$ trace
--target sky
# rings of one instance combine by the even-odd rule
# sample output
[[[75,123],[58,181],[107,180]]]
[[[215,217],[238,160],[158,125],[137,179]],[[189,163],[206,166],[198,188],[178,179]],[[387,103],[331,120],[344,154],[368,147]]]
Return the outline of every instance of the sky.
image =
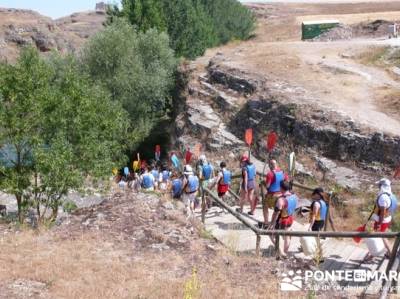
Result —
[[[54,19],[69,15],[75,12],[90,10],[94,10],[96,2],[100,2],[103,0],[0,0],[0,7],[12,8],[29,9],[36,11],[45,16],[50,17]],[[242,2],[261,2],[264,0],[242,0]],[[118,3],[121,1],[109,1],[105,0],[104,2]]]
[[[19,8],[35,10],[41,14],[53,18],[57,18],[69,15],[75,12],[83,11],[88,10],[94,10],[96,2],[101,2],[101,0],[0,0],[0,7],[13,8]]]

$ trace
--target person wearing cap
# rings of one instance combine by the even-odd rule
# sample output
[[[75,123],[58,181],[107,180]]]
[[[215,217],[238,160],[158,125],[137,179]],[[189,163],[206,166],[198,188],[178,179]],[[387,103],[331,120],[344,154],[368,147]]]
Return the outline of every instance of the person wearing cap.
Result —
[[[200,180],[202,188],[209,188],[212,181],[213,181],[214,175],[214,170],[212,165],[208,162],[207,161],[206,157],[203,153],[199,158],[197,169],[198,176]],[[211,200],[210,200],[209,196],[205,195],[206,200],[207,204],[207,207],[210,208],[211,204]]]
[[[194,175],[192,167],[189,165],[185,165],[184,170],[184,175],[182,187],[182,191],[184,203],[186,206],[188,217],[191,217],[194,213],[196,201],[196,195],[198,191],[199,187],[199,181],[198,176]]]
[[[221,161],[220,166],[220,171],[219,171],[215,181],[210,185],[210,189],[213,189],[217,184],[217,188],[218,196],[222,199],[228,191],[230,187],[231,181],[231,177],[232,175],[230,171],[226,169],[226,163]]]
[[[147,167],[149,168],[144,168],[144,173],[142,174],[140,179],[142,188],[146,191],[154,191],[154,187],[155,179],[151,172],[151,167]]]
[[[327,217],[328,208],[327,204],[324,199],[324,190],[321,188],[317,188],[313,190],[312,195],[312,201],[310,213],[310,217],[309,221],[310,223],[309,227],[309,231],[320,231],[324,228]]]
[[[298,199],[296,195],[290,191],[291,187],[290,183],[287,181],[281,181],[281,191],[280,195],[276,197],[272,219],[268,229],[286,230],[290,229],[292,225],[294,220],[293,218],[298,201]],[[283,258],[287,256],[290,244],[290,236],[284,236],[284,246],[283,250],[284,254]],[[275,241],[271,235],[272,242],[276,242]]]
[[[267,195],[264,198],[262,204],[263,208],[264,224],[267,225],[269,218],[269,209],[274,209],[274,204],[276,201],[277,197],[279,197],[281,192],[281,183],[284,181],[289,181],[288,175],[281,170],[276,160],[272,159],[269,162],[270,171],[267,173],[265,183],[267,191]]]
[[[371,219],[374,221],[374,231],[379,232],[386,232],[387,229],[389,229],[392,221],[392,217],[391,212],[394,212],[397,206],[397,200],[392,192],[391,187],[391,181],[383,177],[382,179],[375,183],[379,186],[379,190]],[[383,239],[384,244],[387,251],[388,252],[384,255],[389,258],[391,250],[387,239]]]
[[[243,212],[243,207],[245,202],[248,201],[250,205],[250,211],[247,213],[250,215],[254,215],[255,206],[253,197],[254,197],[255,184],[256,174],[256,170],[255,166],[251,163],[246,155],[243,155],[241,159],[242,176],[242,180],[240,198],[240,208],[236,210],[241,213]]]

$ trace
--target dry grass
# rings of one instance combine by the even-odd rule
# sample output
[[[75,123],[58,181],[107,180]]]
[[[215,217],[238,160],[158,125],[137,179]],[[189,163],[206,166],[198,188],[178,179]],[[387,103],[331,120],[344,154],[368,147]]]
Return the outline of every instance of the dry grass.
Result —
[[[253,256],[239,257],[213,240],[203,238],[196,233],[192,235],[184,229],[184,217],[175,211],[167,211],[157,210],[157,200],[152,204],[142,203],[150,195],[143,196],[137,200],[131,197],[121,196],[113,201],[95,208],[78,211],[71,217],[71,223],[43,231],[23,230],[17,233],[0,224],[0,298],[46,298],[183,298],[193,277],[193,269],[197,270],[196,276],[198,287],[193,298],[247,298],[250,293],[252,298],[265,298],[266,293],[279,295],[277,279],[271,272],[277,265],[275,259],[260,259]],[[187,240],[183,247],[178,244],[174,245],[165,240],[171,230],[182,232],[179,235]],[[152,248],[152,245],[163,243],[170,247],[161,250]],[[89,226],[81,225],[91,219]]]
[[[362,64],[369,65],[381,66],[383,65],[383,61],[382,60],[387,53],[389,49],[389,47],[376,46],[370,46],[362,52],[357,55],[356,60]]]

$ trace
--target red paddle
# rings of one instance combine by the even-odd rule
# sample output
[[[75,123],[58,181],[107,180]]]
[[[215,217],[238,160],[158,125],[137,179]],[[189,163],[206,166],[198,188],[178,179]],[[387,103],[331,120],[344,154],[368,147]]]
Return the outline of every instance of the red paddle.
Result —
[[[250,147],[252,143],[253,137],[253,130],[250,128],[246,130],[245,135],[245,140],[246,144]]]
[[[269,133],[267,137],[267,150],[270,154],[272,152],[276,144],[278,137],[278,135],[274,132],[273,131]]]
[[[193,154],[190,152],[190,148],[189,150],[188,148],[185,154],[185,158],[186,164],[190,164],[189,163],[191,159]]]
[[[396,168],[393,178],[396,179],[400,178],[400,165]]]

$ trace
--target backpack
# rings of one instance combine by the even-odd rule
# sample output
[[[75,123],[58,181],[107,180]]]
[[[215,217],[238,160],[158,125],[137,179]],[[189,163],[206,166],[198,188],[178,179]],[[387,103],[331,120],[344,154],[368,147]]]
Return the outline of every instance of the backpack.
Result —
[[[211,176],[213,169],[213,167],[209,164],[202,166],[202,174],[205,180],[209,180]]]
[[[189,188],[189,192],[191,193],[197,191],[197,190],[199,186],[199,180],[197,176],[191,175],[188,177],[188,181],[187,185]]]
[[[297,206],[298,201],[298,197],[294,194],[289,195],[291,196],[285,197],[287,202],[287,212],[288,216],[289,216],[293,215]]]
[[[378,197],[376,201],[376,205],[379,206],[378,203],[379,199],[382,194],[385,194],[389,196],[391,200],[391,203],[388,209],[389,213],[392,215],[394,215],[397,209],[398,205],[398,201],[396,196],[392,193],[392,194],[386,192],[384,193],[383,193]]]
[[[254,179],[256,175],[256,169],[254,165],[252,164],[248,165],[246,167],[247,174],[247,177],[249,181],[254,180]]]
[[[154,183],[154,180],[149,176],[151,175],[147,174],[143,176],[143,187],[146,189],[153,187]]]
[[[168,178],[169,180],[169,175],[170,177],[169,171],[165,170],[162,172],[162,180],[163,182],[167,182]]]
[[[231,172],[227,170],[223,170],[225,171],[222,171],[223,175],[222,182],[223,180],[223,185],[230,185],[231,181]]]
[[[179,196],[182,188],[182,180],[180,179],[174,179],[172,183],[172,192],[174,197]]]
[[[154,168],[151,172],[153,176],[155,179],[156,180],[160,179],[159,178],[159,172],[155,169]]]
[[[274,181],[270,186],[268,190],[270,192],[279,192],[281,189],[280,185],[282,181],[284,181],[285,176],[283,171],[281,170],[279,171],[273,171],[274,175]]]

